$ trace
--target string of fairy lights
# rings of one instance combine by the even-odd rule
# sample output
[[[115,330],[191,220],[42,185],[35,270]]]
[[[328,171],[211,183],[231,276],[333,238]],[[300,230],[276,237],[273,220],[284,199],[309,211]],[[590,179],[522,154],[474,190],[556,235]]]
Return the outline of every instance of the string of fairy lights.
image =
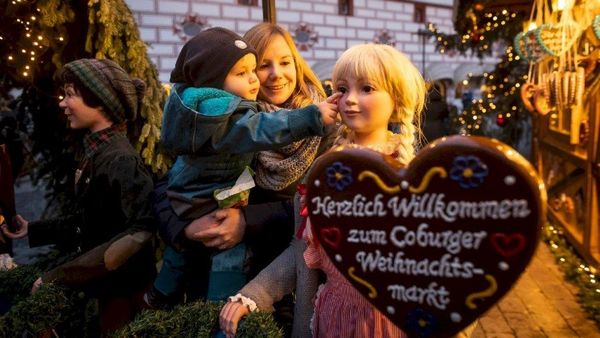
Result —
[[[480,20],[472,10],[467,11],[466,16],[467,21],[470,23],[470,27],[462,34],[447,34],[439,31],[436,25],[430,22],[426,25],[431,37],[432,36],[436,39],[438,51],[443,54],[451,50],[456,50],[464,54],[467,50],[476,51],[479,56],[491,53],[491,46],[489,41],[495,41],[498,35],[502,33],[504,27],[511,24],[517,18],[516,14],[505,9],[497,13],[484,13]]]
[[[61,43],[65,41],[64,36],[58,36],[53,38],[45,37],[38,23],[38,18],[41,14],[39,8],[36,8],[32,11],[27,11],[27,6],[32,6],[30,1],[20,0],[12,0],[9,6],[15,6],[10,11],[16,13],[24,12],[15,18],[11,26],[11,32],[20,31],[12,40],[4,33],[0,33],[0,43],[7,44],[4,46],[7,53],[4,57],[8,65],[23,79],[31,81],[34,71],[35,66],[38,61],[41,54],[53,43]]]
[[[477,133],[481,130],[485,115],[495,116],[497,126],[504,127],[520,108],[519,100],[506,100],[517,94],[522,83],[526,81],[527,76],[515,78],[513,74],[502,72],[497,72],[498,69],[512,69],[514,64],[522,61],[513,49],[511,44],[506,49],[501,61],[494,72],[483,73],[481,89],[481,99],[475,100],[456,116],[454,121],[460,133],[465,134]],[[508,25],[515,25],[517,14],[506,9],[493,13],[476,13],[470,8],[465,14],[469,27],[460,34],[447,34],[439,31],[435,24],[428,22],[427,29],[436,42],[436,50],[443,55],[453,51],[457,51],[464,55],[469,50],[481,57],[492,53],[491,43],[504,35],[509,36],[505,31]],[[462,81],[462,86],[468,86],[472,81],[472,73]]]

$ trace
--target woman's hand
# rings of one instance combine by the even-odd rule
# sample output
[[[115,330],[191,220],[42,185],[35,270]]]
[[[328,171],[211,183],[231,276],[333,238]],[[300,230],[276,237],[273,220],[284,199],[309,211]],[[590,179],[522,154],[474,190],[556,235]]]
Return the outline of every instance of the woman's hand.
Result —
[[[326,101],[316,104],[320,111],[323,124],[327,126],[335,124],[338,119],[338,110],[337,101],[342,94],[343,93],[337,92],[326,99]]]
[[[214,227],[218,226],[214,216],[214,211],[213,213],[205,215],[201,217],[196,219],[184,228],[184,233],[186,237],[191,240],[198,241],[202,241],[202,239],[197,236],[198,233],[204,230]]]
[[[28,221],[24,219],[21,215],[16,215],[15,218],[18,227],[16,231],[15,232],[11,232],[8,228],[9,227],[5,224],[1,226],[2,233],[7,237],[11,239],[18,239],[22,238],[26,236],[28,232]]]
[[[225,334],[227,338],[233,338],[235,335],[237,330],[238,324],[241,318],[248,315],[250,311],[246,305],[239,301],[234,302],[230,301],[225,304],[220,313],[219,320],[220,325],[221,329]]]
[[[241,210],[236,208],[230,208],[226,209],[221,209],[197,219],[190,223],[184,230],[186,237],[189,239],[202,242],[206,247],[214,247],[222,250],[232,247],[241,242],[245,233],[245,229],[246,223]]]

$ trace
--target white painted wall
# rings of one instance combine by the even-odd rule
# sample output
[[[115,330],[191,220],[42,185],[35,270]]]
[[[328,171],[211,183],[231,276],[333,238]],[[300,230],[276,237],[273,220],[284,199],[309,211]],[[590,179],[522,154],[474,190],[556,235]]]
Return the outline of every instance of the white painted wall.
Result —
[[[420,70],[439,64],[444,64],[453,69],[464,63],[480,64],[479,59],[444,55],[434,52],[434,44],[432,40],[425,44],[425,60],[423,60],[423,44],[416,32],[420,29],[425,29],[425,25],[413,22],[414,2],[383,0],[354,0],[354,16],[338,16],[338,0],[276,0],[276,22],[292,32],[300,22],[307,22],[318,34],[318,42],[309,50],[301,53],[308,62],[315,67],[330,64],[347,48],[356,44],[371,42],[383,29],[387,29],[396,41],[395,47],[407,54]],[[196,14],[205,19],[210,26],[222,26],[233,30],[241,35],[255,24],[262,21],[262,1],[258,0],[258,6],[238,5],[238,0],[126,0],[136,18],[142,38],[149,46],[149,55],[158,68],[160,81],[167,82],[179,51],[184,43],[175,33],[173,27],[175,23],[181,23],[187,14]],[[453,0],[418,0],[426,6],[426,21],[435,23],[441,32],[453,32],[452,15]],[[494,59],[484,59],[485,64],[495,63]]]

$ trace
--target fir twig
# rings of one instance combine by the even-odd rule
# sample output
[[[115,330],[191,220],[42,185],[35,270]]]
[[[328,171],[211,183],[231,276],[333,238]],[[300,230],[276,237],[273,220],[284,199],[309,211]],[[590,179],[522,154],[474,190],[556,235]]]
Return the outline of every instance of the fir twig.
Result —
[[[197,301],[192,303],[179,306],[170,311],[156,310],[149,310],[144,312],[125,328],[115,333],[114,337],[129,337],[133,338],[152,337],[212,337],[219,330],[218,317],[223,303]],[[258,338],[279,338],[283,337],[282,331],[276,324],[271,314],[256,312],[240,322],[237,337]]]
[[[566,240],[563,234],[563,230],[553,225],[548,224],[545,228],[543,234],[543,240],[549,245],[550,249],[554,256],[559,267],[563,272],[567,281],[578,287],[577,296],[577,300],[581,307],[596,324],[600,329],[600,288],[598,288],[593,268],[587,265]]]

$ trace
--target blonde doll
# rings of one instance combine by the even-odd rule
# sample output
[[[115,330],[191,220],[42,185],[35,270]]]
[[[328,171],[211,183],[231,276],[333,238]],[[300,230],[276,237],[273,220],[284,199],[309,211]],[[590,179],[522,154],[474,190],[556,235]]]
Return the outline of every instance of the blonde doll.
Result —
[[[389,45],[356,45],[343,53],[336,63],[333,70],[333,79],[334,89],[343,94],[338,100],[338,109],[345,127],[337,143],[369,148],[393,157],[406,165],[414,157],[416,143],[420,136],[420,130],[418,126],[419,116],[423,108],[426,91],[424,80],[419,72],[406,56]],[[304,236],[308,245],[304,255],[307,267],[323,270],[327,276],[327,282],[320,286],[317,294],[312,322],[312,332],[314,337],[405,337],[404,333],[368,302],[342,275],[334,266],[320,246],[313,239],[309,227]],[[394,134],[387,130],[390,122],[399,123],[400,130],[399,134]]]

